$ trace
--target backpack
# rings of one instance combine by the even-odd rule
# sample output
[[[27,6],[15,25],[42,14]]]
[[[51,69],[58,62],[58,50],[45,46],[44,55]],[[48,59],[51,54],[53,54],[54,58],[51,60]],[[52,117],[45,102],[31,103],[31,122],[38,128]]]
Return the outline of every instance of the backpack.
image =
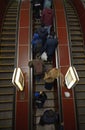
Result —
[[[58,122],[59,120],[59,114],[51,109],[50,110],[46,110],[42,116],[41,116],[39,124],[41,125],[50,124],[54,124]]]
[[[47,61],[47,53],[45,52],[44,51],[41,55],[41,59],[44,61]]]
[[[45,82],[45,87],[47,90],[51,90],[53,88],[54,84],[54,82],[48,83]]]
[[[34,100],[36,104],[36,105],[38,108],[42,108],[44,104],[47,99],[47,94],[46,96],[45,92],[35,92],[35,95]]]
[[[41,22],[46,26],[54,25],[53,24],[53,18],[54,14],[53,16],[53,10],[50,8],[45,8],[42,12]]]
[[[34,71],[34,75],[43,75],[44,71],[44,66],[45,68],[44,63],[41,59],[36,58],[38,59],[34,59],[30,61],[29,62],[28,64],[30,68],[32,67]]]
[[[34,71],[34,75],[42,75],[44,72],[44,62],[40,59],[36,59],[34,60],[33,61],[33,65]]]

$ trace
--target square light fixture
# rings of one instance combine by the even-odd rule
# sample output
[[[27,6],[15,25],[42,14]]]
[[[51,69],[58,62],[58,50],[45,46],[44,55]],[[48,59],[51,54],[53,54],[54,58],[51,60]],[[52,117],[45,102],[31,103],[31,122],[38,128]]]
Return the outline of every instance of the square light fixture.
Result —
[[[23,91],[24,87],[24,76],[21,69],[19,68],[15,68],[13,73],[12,80],[13,85],[18,89],[18,90]]]
[[[77,72],[75,68],[76,67],[70,66],[67,71],[66,75],[65,76],[65,83],[68,89],[70,89],[75,86],[78,82],[79,81],[79,77]]]

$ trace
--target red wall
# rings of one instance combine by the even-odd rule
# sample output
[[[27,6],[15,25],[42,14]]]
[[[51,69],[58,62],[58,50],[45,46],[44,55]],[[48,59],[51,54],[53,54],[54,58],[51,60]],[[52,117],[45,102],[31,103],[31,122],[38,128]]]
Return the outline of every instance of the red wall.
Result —
[[[84,35],[83,36],[84,36],[84,41],[85,41],[85,9],[81,1],[81,0],[72,0],[72,1],[75,7],[76,7],[80,19],[80,23],[81,23],[82,30]],[[85,43],[85,42],[84,43]]]
[[[5,10],[8,4],[9,0],[0,0],[0,32],[1,30],[2,22]]]
[[[28,108],[29,104],[29,94],[28,96],[29,88],[31,86],[28,86],[29,82],[29,76],[28,78],[29,74],[28,64],[29,56],[29,52],[30,36],[30,5],[29,0],[22,0],[20,8],[19,21],[18,39],[18,67],[20,67],[22,69],[24,76],[25,81],[24,90],[23,92],[17,91],[16,107],[16,130],[28,130],[29,120],[29,106]]]
[[[60,67],[63,74],[65,75],[69,66],[70,66],[70,58],[69,51],[68,36],[66,21],[66,18],[64,9],[63,0],[54,0],[54,5],[56,17],[55,16],[56,22],[56,29],[59,42],[58,43],[58,49],[59,67]],[[63,120],[64,130],[76,130],[76,120],[75,113],[74,98],[72,89],[69,90],[65,87],[67,86],[61,86],[61,92],[62,108]],[[70,97],[69,98],[65,97],[65,94],[63,93],[68,92],[70,93]]]

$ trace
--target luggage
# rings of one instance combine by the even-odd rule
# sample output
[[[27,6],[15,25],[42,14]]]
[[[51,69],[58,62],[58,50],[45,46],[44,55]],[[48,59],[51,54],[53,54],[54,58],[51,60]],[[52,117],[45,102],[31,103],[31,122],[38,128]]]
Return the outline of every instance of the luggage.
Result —
[[[46,110],[41,117],[40,120],[39,124],[41,125],[50,124],[54,124],[58,122],[59,122],[59,114],[51,109],[50,110]]]
[[[44,51],[41,55],[41,59],[44,61],[47,61],[47,53],[45,52]]]
[[[49,8],[44,8],[46,9],[43,9],[41,18],[41,22],[46,26],[50,26],[51,25],[52,27],[53,23],[53,19],[54,15],[53,9]]]
[[[45,87],[47,90],[51,90],[53,88],[54,84],[54,82],[50,83],[45,83]]]
[[[34,75],[43,75],[44,71],[44,62],[40,59],[35,59],[31,61],[29,61],[28,65],[30,66],[28,67],[33,67],[34,71]]]
[[[45,92],[36,92],[34,98],[34,102],[35,100],[36,105],[38,108],[42,108],[44,104],[47,99],[47,94],[46,96]]]

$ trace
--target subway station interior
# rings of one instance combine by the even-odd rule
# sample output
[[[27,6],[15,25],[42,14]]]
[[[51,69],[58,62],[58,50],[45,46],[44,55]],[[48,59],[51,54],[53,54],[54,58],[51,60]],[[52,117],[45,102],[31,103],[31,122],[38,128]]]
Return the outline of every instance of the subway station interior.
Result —
[[[29,67],[29,61],[34,59],[32,43],[31,43],[33,36],[34,32],[41,26],[41,16],[37,19],[35,16],[35,9],[33,5],[33,0],[0,0],[0,130],[59,130],[85,130],[85,0],[51,0],[52,4],[52,8],[54,13],[53,24],[53,30],[57,39],[58,39],[58,44],[54,54],[51,62],[47,61],[43,61],[46,67],[50,66],[54,68],[59,68],[64,78],[64,84],[62,85],[60,77],[56,78],[54,82],[51,90],[45,89],[45,82],[43,78],[38,81],[36,76],[34,75],[34,71],[32,67]],[[42,125],[39,123],[42,115],[46,110],[52,110],[58,113],[58,119],[55,123]],[[66,77],[67,72],[72,65],[75,69],[78,77],[78,82],[73,86],[69,89],[65,82],[66,81],[70,82],[69,76]],[[40,92],[43,91],[45,92],[48,98],[41,109],[37,108],[34,99],[34,92]],[[12,81],[15,68],[17,68],[20,68],[21,72],[19,76],[22,89],[21,91],[19,87],[20,85],[15,85],[15,77],[14,80],[14,85]],[[42,13],[43,7],[41,10],[41,15]],[[16,74],[18,70],[16,69]],[[23,81],[23,86],[22,84]]]

